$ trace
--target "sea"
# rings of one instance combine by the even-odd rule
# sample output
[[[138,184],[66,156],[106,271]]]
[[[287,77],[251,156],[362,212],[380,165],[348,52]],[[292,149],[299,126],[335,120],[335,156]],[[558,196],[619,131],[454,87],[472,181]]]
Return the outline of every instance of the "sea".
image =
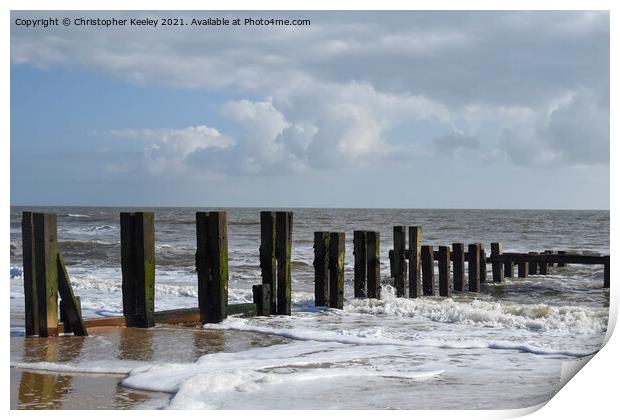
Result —
[[[98,357],[53,363],[26,360],[17,352],[11,352],[11,367],[88,374],[122,374],[119,386],[129,389],[161,392],[168,396],[159,408],[268,409],[516,409],[545,404],[563,385],[563,368],[591,357],[600,349],[606,336],[609,313],[609,290],[603,288],[603,266],[576,265],[550,268],[547,275],[530,275],[526,279],[506,278],[503,284],[483,283],[481,293],[453,292],[452,297],[397,298],[391,285],[388,251],[393,247],[392,229],[394,225],[423,226],[423,244],[438,246],[455,242],[482,243],[488,254],[491,242],[503,242],[505,252],[558,250],[609,254],[610,211],[291,208],[293,214],[292,283],[292,315],[248,318],[232,316],[220,324],[204,325],[206,330],[278,338],[262,345],[228,346],[222,351],[198,354],[188,360],[161,359],[121,361],[111,352],[99,352]],[[207,208],[11,207],[10,303],[12,340],[24,340],[24,300],[22,276],[21,212],[26,210],[52,212],[58,215],[58,251],[63,254],[75,294],[80,296],[83,317],[122,316],[119,213],[138,210],[155,212],[156,246],[155,309],[159,310],[197,307],[196,242],[195,211],[226,210],[228,219],[229,303],[252,302],[252,285],[261,283],[259,262],[260,212],[264,208]],[[313,234],[316,230],[346,232],[344,310],[314,307]],[[353,230],[380,231],[382,299],[353,299]],[[105,337],[86,337],[90,346],[106,346]],[[491,279],[490,263],[486,275]]]

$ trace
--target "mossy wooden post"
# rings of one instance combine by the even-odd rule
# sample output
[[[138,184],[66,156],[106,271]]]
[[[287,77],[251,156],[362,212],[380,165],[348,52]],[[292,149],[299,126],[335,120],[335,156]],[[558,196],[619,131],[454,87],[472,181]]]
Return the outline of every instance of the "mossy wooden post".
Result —
[[[394,269],[393,273],[394,285],[397,297],[405,297],[405,259],[406,235],[405,226],[393,226],[393,265]]]
[[[270,285],[271,298],[271,303],[270,314],[277,314],[276,296],[277,288],[277,269],[275,249],[276,237],[276,219],[275,212],[269,211],[260,211],[260,226],[261,239],[259,253],[262,283]]]
[[[344,301],[344,270],[345,248],[345,232],[331,232],[329,242],[329,306],[332,308],[343,309]]]
[[[504,283],[504,266],[501,262],[493,260],[492,265],[492,274],[494,283]],[[497,257],[503,255],[503,244],[499,242],[494,242],[496,243],[491,243],[491,257]]]
[[[464,286],[465,282],[464,278],[465,268],[464,247],[464,243],[453,243],[452,246],[453,279],[453,287],[455,291],[463,292],[465,290]]]
[[[422,232],[421,226],[410,226],[409,229],[409,271],[408,275],[409,291],[409,298],[416,298],[422,295],[421,276],[420,270],[421,264],[421,254]]]
[[[468,284],[469,288],[467,289],[471,292],[479,292],[480,290],[480,244],[468,244],[468,275],[469,279]]]
[[[25,322],[26,336],[33,336],[39,333],[38,305],[35,269],[33,212],[22,212],[22,248],[23,270],[22,274],[24,286]]]
[[[558,262],[557,265],[558,268],[567,266],[566,265],[566,263],[560,262]],[[566,251],[557,251],[557,254],[560,255],[565,255],[566,253]]]
[[[438,264],[439,278],[439,296],[450,297],[451,295],[451,290],[452,286],[450,280],[450,248],[447,246],[439,246]]]
[[[79,298],[75,297],[71,285],[64,261],[62,255],[58,254],[57,257],[58,281],[58,289],[61,299],[61,311],[63,324],[65,333],[72,332],[77,336],[86,336],[88,335],[86,327],[81,315],[81,303]]]
[[[369,298],[380,299],[381,290],[380,281],[380,233],[377,231],[366,231],[366,248],[367,270],[367,297]]]
[[[256,316],[269,316],[270,314],[271,299],[270,298],[270,284],[259,284],[252,286],[253,298],[253,302],[256,306]]]
[[[292,232],[293,212],[276,212],[276,251],[277,281],[276,292],[277,296],[276,309],[278,315],[291,315],[291,263],[292,241]]]
[[[148,328],[154,326],[155,249],[154,212],[138,212],[132,213],[122,212],[120,216],[121,222],[121,254],[122,276],[123,312],[128,327]]]
[[[484,247],[482,243],[479,243],[479,277],[481,283],[487,281],[487,270],[486,253]]]
[[[216,211],[212,212],[196,212],[197,238],[197,255],[196,260],[197,266],[200,319],[202,323],[218,323],[227,318],[228,294],[228,253],[227,230],[227,219],[225,211]]]
[[[521,278],[527,278],[529,269],[529,263],[527,262],[519,262],[518,265],[518,277]]]
[[[366,231],[355,230],[353,234],[354,270],[354,298],[365,298],[366,296],[367,260],[366,237]]]
[[[427,296],[431,296],[435,294],[434,275],[434,254],[433,247],[429,245],[423,245],[421,248],[422,281],[423,295]]]
[[[528,274],[532,275],[536,275],[538,271],[538,263],[534,261],[529,261],[529,263]],[[533,255],[537,255],[539,253],[535,252],[529,252],[529,254]]]
[[[504,262],[504,276],[510,278],[514,277],[514,261]]]
[[[604,264],[604,288],[609,288],[610,286],[610,262],[608,262]]]
[[[57,261],[57,219],[56,214],[48,213],[33,213],[34,243],[34,261],[35,265],[34,269],[36,282],[39,330],[38,333],[40,337],[56,336],[58,333],[58,284]]]
[[[314,232],[314,262],[313,262],[315,274],[315,306],[329,306],[329,278],[329,252],[330,236],[329,232],[320,231],[322,232]]]

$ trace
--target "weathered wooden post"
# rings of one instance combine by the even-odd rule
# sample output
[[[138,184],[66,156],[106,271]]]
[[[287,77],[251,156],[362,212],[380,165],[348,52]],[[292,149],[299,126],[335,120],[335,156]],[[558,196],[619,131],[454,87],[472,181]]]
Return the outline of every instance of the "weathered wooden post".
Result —
[[[539,274],[543,275],[547,275],[548,273],[548,264],[546,261],[543,261],[539,262]],[[547,255],[546,253],[542,253],[541,255]]]
[[[292,234],[293,212],[276,212],[276,254],[277,276],[277,315],[291,315],[291,264],[292,242]]]
[[[329,240],[329,306],[332,308],[343,309],[344,301],[344,269],[345,247],[345,232],[331,232]]]
[[[277,268],[275,250],[276,236],[276,219],[275,212],[271,211],[260,211],[260,227],[261,237],[259,253],[262,283],[270,285],[270,297],[271,301],[270,314],[277,314],[276,297],[277,286],[276,281]]]
[[[528,274],[532,275],[536,275],[538,271],[538,264],[536,261],[530,260],[529,263]],[[530,255],[538,255],[538,253],[536,252],[529,252]]]
[[[409,285],[409,298],[415,298],[421,296],[422,292],[420,271],[421,261],[422,226],[409,226],[409,271],[408,275]]]
[[[480,265],[480,244],[468,244],[468,262],[469,292],[480,292],[480,274],[481,270]]]
[[[61,299],[61,316],[64,328],[64,333],[72,332],[77,336],[88,336],[86,327],[81,315],[81,303],[79,298],[74,295],[66,268],[62,255],[58,254],[57,257],[58,281],[58,289]]]
[[[366,231],[366,249],[367,271],[367,297],[369,298],[380,299],[381,290],[380,281],[380,233],[377,231]]]
[[[256,306],[256,316],[270,316],[271,301],[270,284],[258,284],[252,286],[253,298],[253,302]]]
[[[493,260],[492,265],[492,274],[494,283],[503,283],[504,281],[503,263]],[[491,243],[491,257],[500,257],[503,253],[503,244],[498,242],[494,242],[496,243]]]
[[[463,292],[465,283],[464,278],[465,267],[464,248],[464,243],[452,243],[453,282],[453,286],[455,291]]]
[[[557,266],[558,268],[563,267],[567,266],[566,265],[566,263],[560,262],[558,262]],[[565,255],[566,253],[566,251],[557,251],[557,254],[560,255]]]
[[[397,297],[405,297],[405,261],[406,235],[405,226],[393,226],[393,236],[394,250],[393,248],[394,271],[393,275],[396,292]]]
[[[366,231],[355,230],[353,239],[354,243],[353,249],[354,255],[354,298],[362,298],[366,297],[367,260],[366,237]]]
[[[510,278],[514,277],[514,262],[512,261],[508,261],[504,263],[504,273],[505,277],[509,277]]]
[[[450,266],[450,248],[447,246],[439,246],[439,257],[438,261],[439,279],[439,296],[451,297]]]
[[[154,326],[154,294],[155,272],[155,251],[154,212],[138,212],[132,213],[122,212],[120,217],[121,221],[121,254],[122,276],[123,310],[127,326],[147,328]]]
[[[610,262],[608,262],[604,264],[604,288],[609,288],[610,286]]]
[[[329,267],[330,233],[322,231],[320,232],[314,232],[314,262],[313,262],[315,273],[315,306],[329,306],[330,295],[329,294],[330,279],[329,274]]]
[[[429,296],[435,295],[434,274],[434,257],[433,246],[429,245],[423,245],[421,248],[422,281],[423,285],[422,284],[423,294],[426,296],[431,295]]]
[[[518,265],[518,277],[521,278],[527,278],[529,269],[529,265],[528,262],[519,262]]]
[[[39,333],[38,307],[35,263],[33,213],[25,211],[22,214],[22,248],[23,270],[22,274],[24,285],[25,321],[26,336],[33,336]]]
[[[482,243],[480,243],[479,246],[480,251],[478,252],[480,253],[479,258],[479,276],[480,282],[486,282],[487,278],[487,268],[486,255],[484,247]]]
[[[200,318],[202,323],[218,323],[227,318],[228,296],[228,253],[227,230],[227,219],[225,211],[215,211],[211,212],[196,212],[197,242],[196,262],[198,277],[198,287]]]
[[[36,285],[38,311],[39,336],[42,337],[54,336],[58,335],[58,283],[57,260],[57,219],[56,214],[48,213],[33,213],[34,245],[34,269]]]

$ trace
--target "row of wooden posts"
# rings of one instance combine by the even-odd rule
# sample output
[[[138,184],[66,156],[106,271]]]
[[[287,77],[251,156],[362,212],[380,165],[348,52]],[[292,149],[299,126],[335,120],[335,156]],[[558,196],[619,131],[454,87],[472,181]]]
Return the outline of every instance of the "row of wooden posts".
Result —
[[[46,337],[63,331],[87,336],[87,326],[114,325],[148,328],[159,322],[179,323],[188,322],[219,323],[230,314],[291,315],[291,265],[293,213],[284,211],[261,211],[260,216],[260,264],[262,283],[252,286],[253,304],[228,304],[228,250],[226,211],[196,212],[196,266],[198,285],[198,307],[156,312],[154,308],[155,276],[155,232],[153,212],[121,212],[120,217],[123,317],[111,317],[106,320],[86,320],[82,318],[79,297],[74,295],[62,255],[57,252],[57,219],[54,213],[23,212],[22,227],[26,335]],[[439,296],[450,296],[451,291],[465,291],[465,261],[468,266],[467,291],[480,292],[480,282],[486,281],[486,263],[492,263],[493,282],[500,283],[514,275],[514,265],[518,263],[518,277],[525,277],[529,274],[546,274],[548,264],[604,264],[604,287],[609,287],[609,256],[593,256],[563,253],[504,253],[502,243],[492,243],[489,258],[479,243],[469,244],[466,253],[464,243],[453,243],[452,247],[440,246],[436,252],[431,245],[422,245],[422,228],[418,226],[394,226],[394,249],[389,252],[391,271],[397,296],[404,297],[407,282],[410,298],[435,294],[434,261],[439,261]],[[345,232],[314,232],[315,305],[342,309],[344,304]],[[354,255],[354,298],[380,298],[381,290],[380,265],[380,232],[356,230],[353,235]],[[60,324],[58,317],[58,297],[60,293]],[[450,276],[450,261],[454,267]]]

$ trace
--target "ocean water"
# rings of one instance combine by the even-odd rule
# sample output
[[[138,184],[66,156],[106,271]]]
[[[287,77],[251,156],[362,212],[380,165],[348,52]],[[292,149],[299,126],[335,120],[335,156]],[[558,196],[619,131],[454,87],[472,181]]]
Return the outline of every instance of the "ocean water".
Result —
[[[426,409],[523,408],[546,402],[559,388],[562,365],[595,353],[603,344],[608,322],[609,292],[603,286],[603,267],[571,265],[563,268],[551,267],[547,276],[535,275],[526,279],[508,278],[504,284],[483,283],[481,294],[454,293],[452,298],[427,297],[415,299],[396,298],[390,285],[388,251],[392,246],[392,225],[422,225],[424,245],[449,245],[453,242],[482,242],[488,254],[491,242],[502,241],[506,252],[542,251],[547,249],[609,253],[609,211],[335,209],[289,209],[294,212],[292,265],[293,316],[230,318],[221,324],[205,326],[211,330],[240,331],[285,339],[272,345],[198,355],[191,361],[146,360],[130,364],[102,354],[98,360],[58,363],[23,361],[17,353],[10,356],[14,367],[72,372],[127,374],[121,385],[128,388],[171,393],[168,408],[377,408]],[[27,209],[58,214],[59,251],[64,255],[75,293],[81,297],[83,315],[91,317],[122,314],[119,213],[124,208],[59,208]],[[156,310],[197,306],[197,281],[194,265],[195,241],[195,211],[210,209],[156,208]],[[229,273],[229,302],[251,302],[251,285],[260,283],[259,263],[260,209],[228,209]],[[313,231],[344,231],[346,235],[345,285],[345,310],[314,308]],[[353,279],[352,231],[359,229],[381,231],[381,270],[383,287],[382,300],[353,300]],[[11,334],[23,336],[23,288],[21,274],[21,212],[27,208],[11,207]]]

